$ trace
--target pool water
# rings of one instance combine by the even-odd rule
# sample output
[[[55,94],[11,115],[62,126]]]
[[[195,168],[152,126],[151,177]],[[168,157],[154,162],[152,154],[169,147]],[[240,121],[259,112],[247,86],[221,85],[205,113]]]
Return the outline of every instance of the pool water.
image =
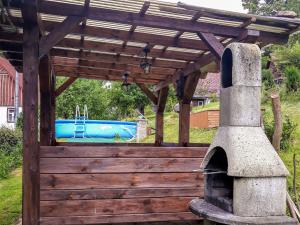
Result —
[[[131,142],[135,142],[135,139],[131,140],[126,138],[117,138],[119,139],[113,138],[57,138],[56,141],[59,142],[76,142],[99,143],[122,143]]]
[[[116,121],[106,120],[56,120],[55,128],[56,132],[56,138],[61,142],[106,142],[110,143],[117,142],[123,142],[130,141],[136,137],[137,127],[137,123],[135,122]]]

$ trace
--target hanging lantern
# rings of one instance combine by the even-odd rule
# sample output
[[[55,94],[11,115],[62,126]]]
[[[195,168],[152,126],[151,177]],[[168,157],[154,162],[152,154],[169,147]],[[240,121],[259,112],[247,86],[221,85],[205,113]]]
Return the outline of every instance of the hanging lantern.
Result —
[[[123,80],[122,87],[127,91],[128,91],[128,87],[131,85],[128,81],[129,73],[128,71],[125,71],[122,78],[123,78]]]
[[[145,74],[149,74],[151,70],[151,64],[148,58],[148,54],[150,51],[150,47],[148,43],[144,48],[143,50],[144,54],[144,58],[142,58],[140,63],[140,67],[144,72]]]

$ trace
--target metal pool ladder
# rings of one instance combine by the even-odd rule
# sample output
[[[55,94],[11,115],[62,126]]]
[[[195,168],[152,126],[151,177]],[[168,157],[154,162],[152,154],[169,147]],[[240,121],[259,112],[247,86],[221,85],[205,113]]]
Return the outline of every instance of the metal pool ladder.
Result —
[[[86,105],[84,105],[84,112],[82,117],[80,114],[80,109],[78,104],[76,107],[75,123],[74,124],[75,127],[74,132],[74,138],[84,138],[85,136],[86,126],[86,119],[88,119],[88,110]]]

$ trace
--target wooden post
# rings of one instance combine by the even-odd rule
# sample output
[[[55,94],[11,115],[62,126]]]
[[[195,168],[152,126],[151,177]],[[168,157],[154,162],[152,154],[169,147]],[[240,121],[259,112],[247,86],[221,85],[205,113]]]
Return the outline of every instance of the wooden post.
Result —
[[[50,110],[50,123],[51,135],[50,133],[51,139],[51,145],[55,145],[56,141],[55,136],[55,128],[56,110],[56,91],[55,93],[56,87],[56,77],[54,72],[51,68],[50,85],[51,100],[50,105],[51,105]]]
[[[277,152],[280,150],[280,143],[282,136],[283,124],[282,119],[281,106],[280,101],[280,97],[278,93],[275,93],[271,95],[272,103],[272,108],[274,116],[274,131],[272,139],[272,144],[273,146]]]
[[[158,101],[156,115],[156,129],[155,140],[155,144],[156,146],[160,146],[163,142],[163,136],[164,118],[164,112],[168,94],[169,89],[170,88],[166,87],[162,89],[161,89],[158,94]]]
[[[179,115],[179,145],[182,146],[187,146],[189,142],[190,122],[190,112],[191,106],[190,108],[191,101],[197,86],[199,80],[201,76],[200,72],[198,72],[188,76],[187,80],[185,81],[183,95],[182,97],[179,101],[180,108]]]
[[[47,146],[51,145],[51,113],[50,115],[51,109],[51,77],[50,64],[48,56],[45,56],[41,59],[39,69],[40,92],[40,145]]]
[[[187,146],[189,142],[190,120],[190,103],[186,104],[182,102],[184,101],[180,101],[179,106],[180,106],[179,119],[179,145],[182,146]]]
[[[39,60],[39,28],[37,22],[37,10],[36,1],[32,0],[29,0],[23,3],[22,14],[24,22],[23,27],[23,107],[24,122],[23,137],[23,208],[22,221],[23,225],[39,225],[40,205],[39,193],[40,189],[39,170],[39,156],[38,133],[38,82]]]

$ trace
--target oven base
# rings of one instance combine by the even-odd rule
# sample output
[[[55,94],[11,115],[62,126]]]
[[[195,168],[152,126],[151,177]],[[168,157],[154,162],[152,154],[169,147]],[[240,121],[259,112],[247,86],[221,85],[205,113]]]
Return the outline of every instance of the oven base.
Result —
[[[238,225],[297,225],[297,221],[291,217],[285,216],[280,216],[258,217],[241,217],[225,211],[207,202],[203,199],[195,199],[190,202],[189,208],[193,213],[210,221],[216,222],[217,224]]]

